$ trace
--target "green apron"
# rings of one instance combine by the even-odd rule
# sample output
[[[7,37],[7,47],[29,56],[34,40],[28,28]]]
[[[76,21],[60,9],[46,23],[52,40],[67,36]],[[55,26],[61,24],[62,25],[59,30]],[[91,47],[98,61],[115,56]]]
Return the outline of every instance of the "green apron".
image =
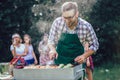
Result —
[[[82,44],[81,44],[79,39],[77,35],[77,34],[62,33],[58,42],[58,44],[56,50],[58,54],[58,58],[56,59],[55,60],[55,64],[59,65],[60,64],[68,64],[69,63],[74,64],[74,59],[78,56],[84,53],[84,48]]]

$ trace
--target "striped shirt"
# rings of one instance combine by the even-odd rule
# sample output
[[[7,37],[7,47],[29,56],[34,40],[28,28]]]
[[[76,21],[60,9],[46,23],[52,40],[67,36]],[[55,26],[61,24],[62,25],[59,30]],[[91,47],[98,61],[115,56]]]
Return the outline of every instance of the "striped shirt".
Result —
[[[90,24],[86,21],[80,18],[78,18],[78,22],[77,26],[74,30],[70,30],[67,26],[63,18],[61,17],[59,17],[55,20],[54,21],[50,30],[48,42],[48,44],[55,45],[57,45],[58,41],[60,37],[61,33],[68,33],[72,34],[76,33],[77,34],[79,39],[82,44],[84,44],[84,43],[86,40],[89,44],[89,49],[96,51],[97,51],[97,50],[99,46],[98,40],[94,31],[91,25],[92,24]]]

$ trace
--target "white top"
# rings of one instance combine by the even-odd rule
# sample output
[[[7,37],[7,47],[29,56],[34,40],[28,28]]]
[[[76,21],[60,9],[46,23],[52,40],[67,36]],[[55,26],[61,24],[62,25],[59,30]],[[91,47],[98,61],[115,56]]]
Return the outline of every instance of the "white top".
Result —
[[[32,56],[33,50],[33,46],[31,45],[29,46],[28,47],[28,52],[26,56],[23,58],[26,60],[33,59],[33,54]]]
[[[16,51],[17,54],[23,54],[25,49],[25,48],[24,44],[20,44],[19,48],[17,45],[15,52]],[[14,48],[13,45],[11,45],[10,48],[11,52]]]
[[[28,52],[26,56],[22,57],[26,60],[28,60],[33,58],[32,51],[33,53],[33,48],[31,44],[28,48]],[[17,54],[23,54],[25,50],[25,45],[24,44],[20,44],[19,48],[17,45],[15,52],[16,51]],[[10,48],[11,52],[14,48],[13,45],[11,45]]]

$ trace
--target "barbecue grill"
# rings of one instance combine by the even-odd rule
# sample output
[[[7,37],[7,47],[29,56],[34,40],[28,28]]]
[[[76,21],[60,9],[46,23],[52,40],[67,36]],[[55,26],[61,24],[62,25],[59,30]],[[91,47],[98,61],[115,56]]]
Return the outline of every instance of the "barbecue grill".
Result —
[[[83,80],[84,69],[82,68],[82,64],[80,65],[78,65],[71,68],[62,68],[48,69],[15,69],[13,70],[14,76],[15,79],[18,80],[79,80],[77,79],[81,78],[81,80]]]

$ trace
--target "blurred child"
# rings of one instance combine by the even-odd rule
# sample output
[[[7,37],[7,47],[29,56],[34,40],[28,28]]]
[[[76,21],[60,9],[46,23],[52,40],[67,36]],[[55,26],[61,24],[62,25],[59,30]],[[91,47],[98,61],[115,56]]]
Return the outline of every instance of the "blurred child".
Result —
[[[92,74],[94,67],[91,55],[90,57],[87,58],[86,63],[87,67],[86,65],[86,70],[87,78],[89,78],[84,80],[93,80],[93,75]],[[86,41],[84,45],[85,51],[89,50],[89,43],[87,42]]]
[[[25,57],[24,58],[26,62],[27,65],[33,64],[37,64],[38,62],[34,52],[33,47],[31,43],[31,37],[27,34],[25,34],[24,36],[24,40],[25,44],[24,42],[25,48],[26,53],[27,52]]]
[[[47,43],[48,43],[48,34],[45,33],[42,39],[39,44],[38,50],[40,54],[39,61],[40,59],[39,63],[40,61],[40,65],[48,65],[46,64],[50,65],[48,64],[53,64],[53,60],[50,60],[49,56],[49,52],[50,50]]]

